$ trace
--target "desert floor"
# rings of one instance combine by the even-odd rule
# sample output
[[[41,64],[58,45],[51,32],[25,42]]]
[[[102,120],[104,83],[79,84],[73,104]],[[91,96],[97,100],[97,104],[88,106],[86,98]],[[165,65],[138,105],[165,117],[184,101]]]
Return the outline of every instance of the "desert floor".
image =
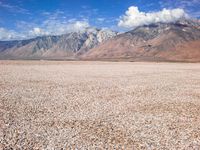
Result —
[[[196,149],[200,149],[200,64],[196,63],[192,64],[188,63],[171,63],[119,62],[75,62],[41,61],[0,61],[0,149],[10,150],[13,149],[49,149],[67,149],[75,147],[85,149],[98,147],[102,149],[114,149],[113,147],[121,147],[121,149],[167,149]]]

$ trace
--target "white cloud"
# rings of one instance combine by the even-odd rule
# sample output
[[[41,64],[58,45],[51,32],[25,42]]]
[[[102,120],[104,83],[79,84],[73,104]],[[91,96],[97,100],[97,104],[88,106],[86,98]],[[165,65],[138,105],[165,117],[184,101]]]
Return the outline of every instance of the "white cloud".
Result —
[[[29,31],[29,35],[27,36],[32,37],[46,35],[57,35],[66,34],[66,33],[82,31],[83,30],[90,26],[88,22],[86,21],[78,21],[74,20],[74,21],[71,20],[67,21],[53,20],[49,19],[51,20],[45,20],[40,27],[34,27],[30,30]]]
[[[48,35],[56,35],[65,34],[65,33],[81,31],[90,26],[88,22],[86,21],[79,21],[73,20],[75,21],[70,20],[68,21],[52,20],[48,20],[44,21],[41,28],[42,28],[43,32],[44,33]]]
[[[187,15],[184,11],[183,9],[178,9],[180,8],[174,9],[165,9],[165,8],[161,11],[148,13],[142,12],[139,11],[138,7],[132,6],[126,11],[125,15],[121,16],[119,21],[118,24],[119,27],[130,28],[135,28],[139,26],[152,24],[153,23],[159,23],[157,22],[166,23],[173,22],[178,20],[183,17],[186,17]]]
[[[8,40],[15,39],[17,36],[18,38],[18,34],[14,31],[12,30],[8,30],[4,28],[0,27],[0,40]]]
[[[68,28],[73,31],[73,30],[76,31],[84,30],[86,28],[90,26],[88,22],[86,21],[77,21],[73,23],[69,25],[68,24]]]
[[[42,28],[37,27],[33,28],[33,29],[29,31],[30,36],[39,36],[47,34],[41,29]]]
[[[50,35],[59,35],[72,32],[76,32],[81,31],[85,29],[90,26],[88,22],[86,21],[69,20],[69,21],[50,20],[45,20],[45,21],[40,24],[42,25],[31,24],[23,22],[17,25],[21,29],[19,32],[13,31],[15,30],[10,30],[0,27],[0,40],[16,40],[32,38],[39,36]],[[22,24],[24,28],[24,29],[21,28]]]

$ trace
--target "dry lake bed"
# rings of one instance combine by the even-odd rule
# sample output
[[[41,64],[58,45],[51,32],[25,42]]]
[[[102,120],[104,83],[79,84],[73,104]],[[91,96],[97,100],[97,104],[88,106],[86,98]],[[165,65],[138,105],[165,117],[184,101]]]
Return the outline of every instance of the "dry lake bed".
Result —
[[[33,150],[37,149],[41,150],[90,149],[130,149],[165,150],[186,149],[184,150],[200,149],[200,63],[157,63],[135,62],[76,62],[42,61],[0,61],[0,149],[7,150]]]

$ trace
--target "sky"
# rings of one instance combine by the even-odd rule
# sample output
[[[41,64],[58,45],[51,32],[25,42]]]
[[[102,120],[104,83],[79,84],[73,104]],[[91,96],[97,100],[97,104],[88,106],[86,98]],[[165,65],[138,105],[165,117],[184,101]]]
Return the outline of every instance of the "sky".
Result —
[[[200,0],[0,0],[0,40],[5,40],[26,39],[44,35],[58,35],[63,34],[74,31],[78,31],[84,29],[88,27],[93,27],[109,29],[122,32],[123,31],[133,29],[138,26],[158,22],[171,22],[183,17],[200,18]]]

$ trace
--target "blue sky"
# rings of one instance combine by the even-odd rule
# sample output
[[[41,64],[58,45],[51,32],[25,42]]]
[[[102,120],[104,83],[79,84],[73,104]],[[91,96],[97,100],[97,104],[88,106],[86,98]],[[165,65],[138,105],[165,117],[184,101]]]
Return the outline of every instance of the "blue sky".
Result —
[[[78,28],[92,26],[100,28],[108,28],[119,31],[123,30],[123,26],[119,26],[119,21],[128,9],[132,6],[136,7],[142,12],[150,13],[154,12],[158,12],[165,8],[166,9],[172,9],[179,8],[192,17],[199,18],[200,16],[200,0],[0,0],[0,39],[2,40],[20,38],[26,38],[39,35],[46,34],[56,34],[54,33],[62,34],[71,30],[75,30]]]

